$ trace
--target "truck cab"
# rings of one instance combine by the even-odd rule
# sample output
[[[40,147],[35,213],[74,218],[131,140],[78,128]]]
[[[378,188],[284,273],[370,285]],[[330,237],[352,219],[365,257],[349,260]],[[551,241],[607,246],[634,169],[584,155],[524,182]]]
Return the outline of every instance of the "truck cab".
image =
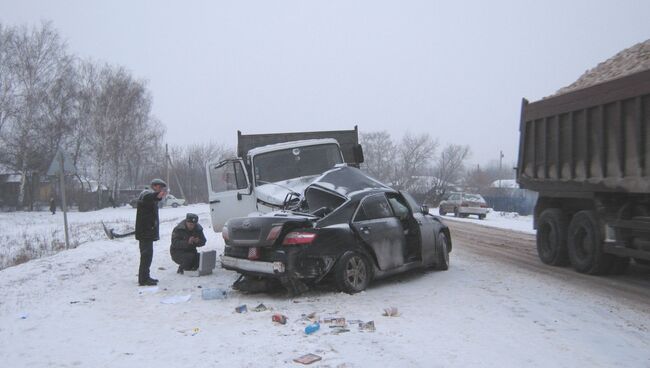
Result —
[[[345,163],[344,155],[337,140],[331,138],[290,141],[251,148],[244,157],[233,158],[207,164],[207,175],[212,226],[218,233],[229,218],[244,217],[254,213],[264,213],[284,208],[288,204],[297,202],[306,187],[324,172],[334,167]],[[363,162],[362,153],[359,145],[356,161]]]

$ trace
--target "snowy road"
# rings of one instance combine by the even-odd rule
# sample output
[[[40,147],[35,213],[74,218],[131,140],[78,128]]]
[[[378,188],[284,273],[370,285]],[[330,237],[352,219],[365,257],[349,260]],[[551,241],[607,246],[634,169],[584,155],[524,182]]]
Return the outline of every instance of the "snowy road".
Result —
[[[577,277],[573,271],[536,266],[529,249],[516,254],[506,247],[530,248],[529,239],[521,241],[521,234],[491,232],[487,234],[473,224],[458,224],[450,222],[455,243],[449,272],[418,271],[374,283],[366,292],[351,296],[326,290],[313,291],[292,300],[282,296],[232,294],[228,300],[201,300],[201,288],[230,286],[236,275],[219,269],[213,275],[199,278],[177,275],[169,257],[167,240],[156,244],[152,273],[162,281],[156,293],[136,286],[137,244],[133,239],[90,242],[68,251],[0,271],[0,358],[6,367],[74,366],[91,367],[202,367],[221,366],[244,367],[301,366],[292,359],[309,352],[324,358],[311,366],[328,367],[475,367],[493,366],[506,367],[646,367],[650,365],[650,302],[646,294],[624,297],[613,279]],[[375,322],[376,332],[361,332],[354,326],[347,333],[335,334],[325,325],[313,335],[305,336],[301,315],[316,312],[321,318],[336,316]],[[170,220],[161,225],[162,239],[169,239],[175,216],[179,220],[185,210],[160,213]],[[234,308],[242,303],[251,308],[262,302],[274,311],[235,313]],[[189,303],[161,304],[165,297],[191,294]],[[220,250],[223,242],[207,228],[208,248]],[[277,311],[289,317],[286,325],[273,325],[271,315]],[[395,317],[381,317],[384,307],[396,306],[402,315]],[[207,205],[189,208],[200,214],[202,224],[208,224]],[[115,211],[115,218],[130,218],[136,211]],[[632,284],[649,276],[646,270],[636,270],[642,275],[622,284]]]

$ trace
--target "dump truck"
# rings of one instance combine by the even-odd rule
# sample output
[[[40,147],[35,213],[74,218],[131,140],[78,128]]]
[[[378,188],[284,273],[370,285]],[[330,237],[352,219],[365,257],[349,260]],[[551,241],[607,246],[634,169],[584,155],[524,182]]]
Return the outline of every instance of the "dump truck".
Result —
[[[351,130],[302,132],[259,134],[243,134],[238,130],[237,157],[208,163],[206,168],[212,226],[215,231],[220,232],[225,222],[231,218],[242,217],[257,213],[264,213],[284,209],[299,202],[304,189],[320,175],[338,165],[348,165],[358,167],[363,161],[363,151],[358,139],[358,126]]]
[[[576,271],[588,274],[614,274],[624,272],[632,258],[640,264],[650,264],[650,70],[646,70],[531,103],[523,98],[521,108],[519,155],[516,171],[518,184],[523,188],[535,191],[539,194],[534,211],[534,227],[537,231],[536,240],[538,255],[542,262],[553,266],[572,265]]]

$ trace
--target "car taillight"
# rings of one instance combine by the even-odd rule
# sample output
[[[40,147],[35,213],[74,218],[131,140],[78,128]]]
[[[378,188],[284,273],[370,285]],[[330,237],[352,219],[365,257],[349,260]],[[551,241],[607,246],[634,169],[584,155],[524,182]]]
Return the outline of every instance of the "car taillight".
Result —
[[[285,236],[282,245],[302,245],[311,244],[316,237],[316,233],[304,232],[290,232]]]
[[[281,225],[276,226],[272,227],[266,239],[268,241],[273,242],[277,239],[281,232],[283,226]]]
[[[229,240],[229,236],[228,229],[226,226],[223,226],[222,231],[222,236],[225,242]]]

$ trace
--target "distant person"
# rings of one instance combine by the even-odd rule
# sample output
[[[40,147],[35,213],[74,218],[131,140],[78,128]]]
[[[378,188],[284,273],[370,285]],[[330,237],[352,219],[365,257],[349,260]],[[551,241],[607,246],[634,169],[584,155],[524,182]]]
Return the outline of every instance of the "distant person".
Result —
[[[151,189],[144,190],[140,195],[137,202],[137,209],[135,231],[135,238],[139,240],[140,256],[140,261],[138,277],[139,286],[150,286],[157,285],[158,281],[150,277],[150,268],[153,256],[153,242],[159,240],[159,229],[158,202],[162,200],[167,194],[167,185],[162,179],[153,179],[150,185]]]
[[[179,265],[177,273],[182,274],[184,270],[194,270],[198,269],[200,256],[195,248],[206,245],[206,239],[204,235],[202,226],[198,222],[198,215],[191,213],[187,213],[186,218],[177,225],[173,230],[170,251],[171,256],[173,261]]]
[[[108,200],[109,204],[113,207],[111,208],[116,208],[116,203],[112,195],[109,195]]]
[[[55,216],[56,209],[56,205],[54,197],[51,197],[49,203],[49,208],[53,216],[54,214]]]

